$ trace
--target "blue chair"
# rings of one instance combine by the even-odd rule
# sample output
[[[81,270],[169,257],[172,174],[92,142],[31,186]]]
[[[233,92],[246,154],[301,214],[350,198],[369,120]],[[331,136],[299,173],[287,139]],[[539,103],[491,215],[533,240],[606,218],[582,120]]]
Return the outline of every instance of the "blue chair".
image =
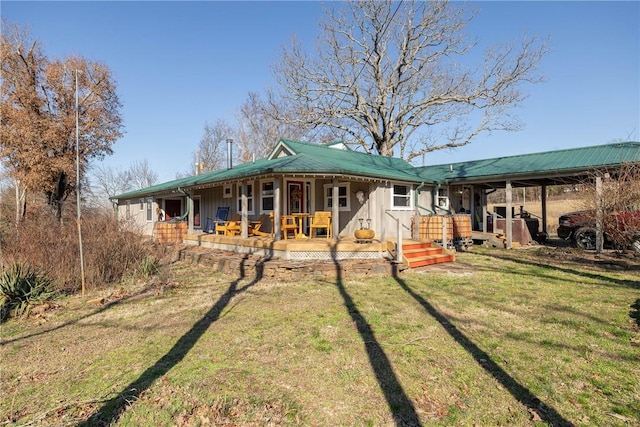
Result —
[[[205,225],[204,232],[207,233],[216,233],[216,227],[218,224],[222,224],[226,222],[228,217],[230,208],[228,207],[218,207],[217,210],[215,219],[208,217]]]

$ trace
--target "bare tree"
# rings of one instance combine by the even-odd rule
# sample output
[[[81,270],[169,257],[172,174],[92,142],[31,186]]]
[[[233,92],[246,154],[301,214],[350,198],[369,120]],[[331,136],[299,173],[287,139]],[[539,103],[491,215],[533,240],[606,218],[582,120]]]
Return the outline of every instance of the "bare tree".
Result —
[[[464,146],[479,134],[489,131],[519,129],[519,123],[507,114],[508,109],[518,105],[526,96],[521,90],[524,83],[535,83],[541,81],[536,69],[547,52],[545,44],[535,39],[524,38],[519,47],[507,45],[486,51],[483,64],[476,69],[465,67],[464,61],[475,45],[465,40],[463,30],[473,17],[458,6],[445,1],[426,2],[377,0],[334,4],[322,26],[322,33],[315,55],[308,54],[294,38],[291,47],[285,49],[281,60],[273,70],[281,89],[279,94],[288,105],[288,109],[300,112],[294,119],[283,115],[282,119],[304,125],[312,124],[335,128],[349,135],[368,152],[374,149],[381,155],[392,156],[395,149],[400,156],[408,160],[435,150]]]
[[[85,198],[87,198],[90,205],[103,208],[115,208],[109,199],[117,195],[132,190],[128,171],[121,168],[106,167],[101,165],[92,169],[90,173],[90,185],[84,191]]]
[[[89,61],[81,57],[72,57],[62,60],[49,60],[42,51],[40,41],[30,39],[28,34],[5,22],[0,45],[0,53],[2,72],[0,103],[0,114],[2,118],[0,129],[0,156],[10,175],[28,190],[43,192],[58,218],[62,216],[62,203],[75,189],[76,176],[75,105],[76,87],[79,98],[79,121],[81,131],[79,141],[80,171],[83,175],[91,159],[99,158],[112,153],[111,146],[121,135],[120,103],[115,90],[116,86],[109,69],[105,64]]]
[[[16,221],[16,225],[19,224],[26,215],[27,209],[27,190],[25,186],[21,184],[19,180],[15,179],[14,180],[15,193],[16,209],[16,215],[15,217]]]
[[[197,151],[192,154],[192,164],[200,169],[198,172],[207,172],[220,169],[225,166],[227,153],[226,142],[227,139],[234,139],[236,131],[227,121],[218,118],[213,124],[206,122],[204,128],[204,133],[198,145]],[[184,176],[194,175],[192,171]],[[188,170],[193,171],[193,167]]]
[[[238,115],[239,129],[240,160],[248,161],[254,157],[262,157],[267,155],[279,139],[284,138],[298,140],[306,140],[323,143],[345,139],[345,133],[338,129],[329,127],[319,127],[315,124],[304,121],[305,115],[285,99],[280,97],[272,91],[266,90],[266,100],[254,92],[250,92],[247,99],[243,104]]]
[[[275,119],[267,113],[267,109],[265,104],[260,95],[254,92],[249,92],[247,99],[242,105],[238,115],[239,128],[238,135],[238,143],[241,161],[248,161],[252,159],[254,155],[259,158],[267,155],[275,143],[282,137],[294,138],[298,138],[299,135],[290,131],[286,122]]]
[[[127,172],[130,180],[132,189],[142,189],[154,185],[158,179],[158,175],[155,171],[151,170],[147,159],[140,161],[134,161],[130,166]]]
[[[13,193],[12,197],[7,198],[15,201],[15,205],[14,215],[16,227],[23,219],[26,212],[27,200],[27,192],[25,187],[18,181],[10,176],[0,165],[0,192],[4,192],[9,190]],[[5,213],[3,216],[8,221],[10,216]],[[0,210],[4,207],[3,205]],[[2,223],[1,219],[0,223]]]
[[[94,169],[91,174],[91,182],[92,194],[95,200],[93,203],[99,206],[104,206],[109,199],[126,192],[144,188],[151,186],[157,183],[158,177],[157,173],[151,170],[147,161],[145,160],[133,162],[127,169],[101,166]]]

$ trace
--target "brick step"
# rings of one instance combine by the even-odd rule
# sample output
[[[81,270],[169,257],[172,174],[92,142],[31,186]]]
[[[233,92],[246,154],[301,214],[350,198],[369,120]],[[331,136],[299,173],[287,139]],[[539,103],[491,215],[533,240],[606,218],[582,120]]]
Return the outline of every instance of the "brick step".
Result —
[[[412,258],[424,256],[441,254],[443,253],[443,249],[439,247],[414,248],[412,247],[406,248],[408,247],[403,246],[403,255],[407,258]]]
[[[403,244],[402,248],[403,258],[408,267],[411,268],[420,267],[435,264],[455,261],[455,254],[432,242],[426,242],[410,241]]]
[[[413,258],[407,259],[407,263],[409,268],[413,268],[442,263],[452,262],[455,261],[455,255],[451,254],[436,254],[434,255],[428,255],[420,257]]]
[[[413,242],[411,243],[407,243],[403,244],[403,251],[407,250],[420,249],[432,248],[437,247],[431,242]]]

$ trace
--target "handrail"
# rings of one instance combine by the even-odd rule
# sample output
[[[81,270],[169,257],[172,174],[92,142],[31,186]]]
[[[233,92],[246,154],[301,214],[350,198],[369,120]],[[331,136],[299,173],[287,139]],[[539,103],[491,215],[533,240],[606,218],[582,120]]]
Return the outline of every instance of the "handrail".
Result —
[[[435,205],[434,205],[436,209],[438,209],[449,214],[450,212],[448,208],[443,208],[437,205],[437,204]],[[437,214],[435,211],[432,213]]]
[[[404,226],[406,230],[411,230],[410,228],[401,223],[400,219],[393,216],[388,209],[384,212],[397,222],[397,239],[396,246],[397,244],[396,251],[396,261],[401,264],[403,255],[402,252],[402,231],[401,227]]]
[[[389,210],[385,210],[385,214],[386,212],[390,217],[398,222],[401,220],[398,218],[397,218],[390,213],[388,213],[392,211],[393,210],[387,209]],[[407,226],[402,223],[400,223],[405,230],[411,231],[411,228]]]

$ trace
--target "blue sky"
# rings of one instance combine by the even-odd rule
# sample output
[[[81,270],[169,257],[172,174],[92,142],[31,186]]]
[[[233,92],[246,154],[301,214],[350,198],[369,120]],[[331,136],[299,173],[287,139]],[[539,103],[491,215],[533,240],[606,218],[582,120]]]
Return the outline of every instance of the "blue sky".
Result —
[[[163,182],[191,168],[191,156],[202,136],[205,122],[221,118],[231,121],[250,91],[260,92],[273,82],[270,66],[278,59],[280,51],[293,33],[311,49],[323,11],[323,3],[314,2],[23,2],[1,1],[1,15],[10,22],[29,27],[33,36],[43,41],[46,54],[54,58],[77,54],[107,63],[117,80],[126,134],[113,147],[115,154],[104,160],[106,165],[127,167],[131,162],[146,159]],[[479,12],[466,31],[482,45],[520,40],[524,34],[548,37],[552,51],[541,65],[547,83],[527,87],[529,97],[515,113],[525,125],[525,130],[514,133],[496,133],[480,137],[467,147],[426,155],[425,165],[601,144],[621,140],[640,140],[640,2],[468,2]]]

